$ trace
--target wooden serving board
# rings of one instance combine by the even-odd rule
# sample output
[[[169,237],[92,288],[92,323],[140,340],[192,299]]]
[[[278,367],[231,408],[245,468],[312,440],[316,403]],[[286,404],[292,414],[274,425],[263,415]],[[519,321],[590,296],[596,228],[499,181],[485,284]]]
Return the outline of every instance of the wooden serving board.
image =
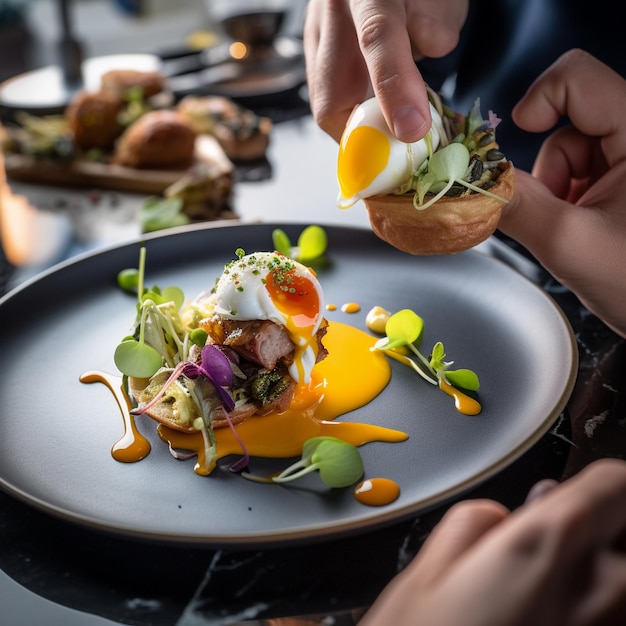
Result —
[[[141,169],[106,163],[83,160],[64,161],[40,158],[14,153],[6,153],[4,157],[7,178],[14,181],[65,187],[77,187],[113,190],[136,193],[160,195],[171,185],[180,179],[188,169],[169,170],[165,169]],[[202,135],[196,139],[196,162],[204,161],[212,163],[215,167],[216,175],[233,172],[233,166],[215,139],[207,135]]]

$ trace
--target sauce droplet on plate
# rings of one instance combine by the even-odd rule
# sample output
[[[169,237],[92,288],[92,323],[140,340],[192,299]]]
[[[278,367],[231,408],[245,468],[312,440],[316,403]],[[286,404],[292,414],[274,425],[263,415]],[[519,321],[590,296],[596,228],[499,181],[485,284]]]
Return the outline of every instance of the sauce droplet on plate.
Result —
[[[354,302],[350,302],[342,305],[341,310],[342,312],[347,313],[356,313],[360,312],[361,308],[359,304]]]
[[[389,504],[397,499],[400,494],[400,487],[396,482],[390,479],[378,477],[361,481],[354,489],[354,496],[357,501],[368,506],[381,506]]]

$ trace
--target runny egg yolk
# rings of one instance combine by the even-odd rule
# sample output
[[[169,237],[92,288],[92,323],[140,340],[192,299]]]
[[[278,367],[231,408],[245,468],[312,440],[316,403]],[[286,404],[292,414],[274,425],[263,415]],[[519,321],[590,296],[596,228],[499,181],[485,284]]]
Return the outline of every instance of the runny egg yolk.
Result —
[[[311,371],[316,361],[319,348],[316,337],[316,333],[320,325],[321,305],[318,292],[312,279],[314,274],[309,277],[304,274],[296,272],[296,268],[289,270],[280,269],[270,271],[265,278],[265,286],[275,307],[283,316],[286,329],[295,346],[294,360],[289,369],[291,374],[297,382],[310,382]]]
[[[388,137],[381,131],[371,126],[361,126],[355,128],[343,137],[340,145],[337,168],[337,173],[341,196],[345,198],[353,198],[370,186],[379,174],[384,171],[388,163],[391,150]]]
[[[281,274],[271,272],[267,275],[265,285],[276,308],[284,314],[294,328],[311,328],[315,326],[320,312],[320,304],[317,290],[311,279],[305,276],[296,274],[295,269]]]

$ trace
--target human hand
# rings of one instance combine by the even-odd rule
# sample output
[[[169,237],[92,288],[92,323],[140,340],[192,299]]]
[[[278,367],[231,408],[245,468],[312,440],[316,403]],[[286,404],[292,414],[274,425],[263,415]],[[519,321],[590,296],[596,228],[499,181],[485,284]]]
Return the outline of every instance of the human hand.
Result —
[[[432,123],[424,82],[414,62],[425,57],[441,57],[453,50],[457,45],[461,28],[467,16],[468,0],[309,0],[304,29],[304,45],[309,93],[313,116],[320,127],[338,142],[353,107],[375,94],[388,124],[398,138],[407,142],[414,142],[425,136]]]
[[[531,176],[518,171],[518,193],[504,209],[499,228],[526,247],[553,276],[577,295],[583,304],[622,337],[626,337],[626,285],[623,262],[626,245],[626,126],[623,112],[626,105],[626,80],[593,57],[579,49],[565,54],[537,79],[513,111],[513,119],[521,128],[537,132],[550,130],[561,117],[568,117],[572,125],[556,131],[545,141],[537,157]]]
[[[596,462],[566,482],[535,498],[511,514],[499,504],[486,500],[467,500],[453,506],[434,530],[412,563],[388,585],[358,625],[373,626],[379,624],[445,626],[461,624],[465,626],[554,626],[611,625],[625,623],[626,612],[626,463],[614,459]]]

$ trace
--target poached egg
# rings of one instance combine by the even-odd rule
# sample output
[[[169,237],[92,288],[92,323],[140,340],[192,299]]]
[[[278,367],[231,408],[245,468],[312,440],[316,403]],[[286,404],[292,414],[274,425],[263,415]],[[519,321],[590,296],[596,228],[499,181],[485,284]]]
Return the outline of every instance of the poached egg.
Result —
[[[345,209],[354,205],[357,201],[374,195],[391,193],[400,190],[429,155],[428,146],[425,138],[410,144],[399,141],[388,127],[376,98],[370,98],[353,109],[340,140],[337,168],[337,174],[340,191],[337,201],[339,208]],[[442,119],[431,103],[430,109],[433,122],[430,131],[433,152],[439,145],[441,137],[444,133]]]
[[[268,320],[284,327],[295,346],[294,362],[289,366],[289,373],[297,383],[310,383],[311,372],[316,362],[318,349],[316,334],[323,320],[324,296],[320,283],[312,269],[277,252],[256,252],[241,257],[226,266],[216,285],[213,298],[214,314],[229,319],[242,321],[253,320]]]

